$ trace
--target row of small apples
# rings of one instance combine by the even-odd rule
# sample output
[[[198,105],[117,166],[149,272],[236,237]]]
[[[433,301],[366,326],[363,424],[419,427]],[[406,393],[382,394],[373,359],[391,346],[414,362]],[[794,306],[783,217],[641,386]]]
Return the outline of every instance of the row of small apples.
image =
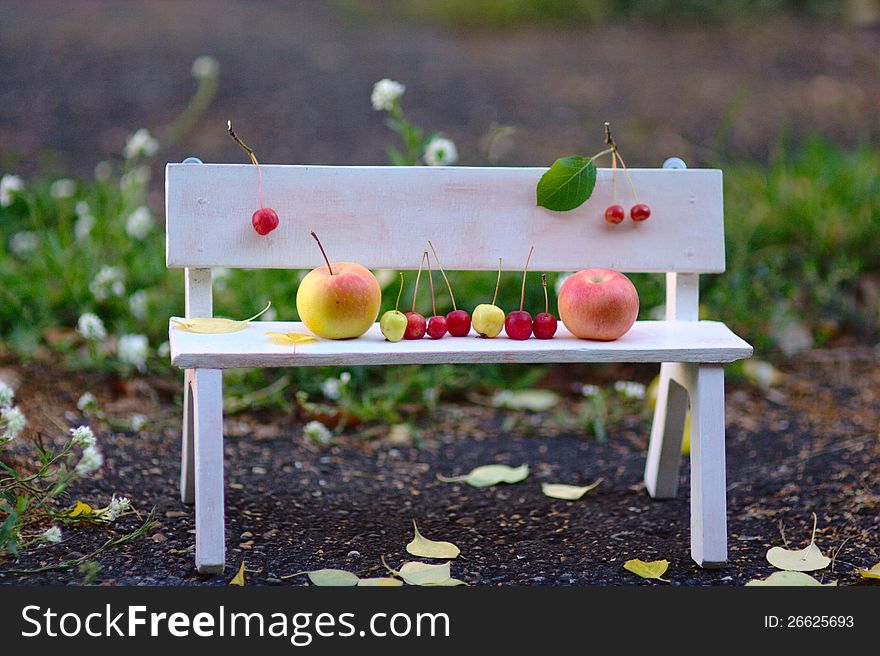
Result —
[[[509,338],[522,341],[533,335],[539,339],[550,339],[557,333],[557,318],[550,313],[547,292],[546,275],[542,275],[546,309],[533,318],[523,307],[527,271],[532,252],[530,248],[523,274],[520,308],[507,314],[495,304],[501,275],[501,261],[493,302],[476,305],[472,316],[456,306],[451,287],[434,251],[435,260],[449,289],[453,310],[445,315],[437,314],[434,299],[433,279],[429,268],[433,314],[428,320],[415,310],[415,301],[423,263],[429,260],[427,250],[423,253],[416,282],[412,311],[404,313],[398,309],[403,285],[403,273],[395,309],[385,312],[380,321],[380,330],[389,342],[424,338],[439,339],[448,334],[454,337],[466,337],[474,330],[482,338],[496,338],[503,329]],[[375,322],[381,306],[381,287],[371,271],[357,263],[345,262],[330,263],[317,236],[312,232],[326,263],[308,273],[301,282],[296,297],[297,310],[305,326],[318,336],[329,339],[350,339],[363,335]],[[630,330],[638,315],[639,299],[634,284],[624,275],[611,269],[587,269],[578,272],[567,279],[559,291],[558,304],[560,318],[569,332],[577,338],[605,341],[616,340]]]

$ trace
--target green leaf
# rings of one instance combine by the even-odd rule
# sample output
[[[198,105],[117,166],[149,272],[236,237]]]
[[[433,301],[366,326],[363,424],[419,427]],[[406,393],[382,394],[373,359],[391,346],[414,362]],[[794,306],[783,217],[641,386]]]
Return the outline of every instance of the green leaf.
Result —
[[[560,158],[544,173],[537,186],[537,205],[555,211],[568,211],[576,208],[583,204],[591,195],[595,186],[597,173],[593,160],[578,156]]]
[[[643,578],[661,580],[659,581],[670,582],[660,577],[667,571],[669,564],[667,560],[650,561],[646,562],[639,559],[634,559],[627,561],[624,565],[625,569]]]
[[[816,586],[829,587],[836,586],[838,582],[832,582],[827,584],[823,584],[813,577],[808,574],[796,571],[780,571],[772,574],[766,579],[762,580],[758,579],[747,582],[745,586]]]
[[[589,485],[582,487],[564,484],[552,483],[542,483],[541,489],[544,495],[552,498],[564,500],[579,500],[588,492],[596,488],[605,480],[601,478]]]
[[[496,464],[477,467],[464,476],[447,478],[437,474],[438,481],[452,483],[464,482],[474,487],[487,487],[502,483],[512,484],[520,482],[529,476],[529,468],[527,464],[514,468],[506,465]]]
[[[414,556],[421,557],[443,559],[455,559],[460,553],[460,549],[455,545],[449,542],[441,541],[434,541],[426,538],[420,534],[415,520],[413,520],[414,531],[415,535],[413,540],[406,547],[407,552]]]

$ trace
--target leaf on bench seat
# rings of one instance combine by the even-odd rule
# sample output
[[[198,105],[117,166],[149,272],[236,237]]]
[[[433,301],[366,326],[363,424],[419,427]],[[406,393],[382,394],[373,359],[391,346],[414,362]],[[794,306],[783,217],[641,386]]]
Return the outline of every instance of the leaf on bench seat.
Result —
[[[249,323],[261,316],[272,306],[270,301],[263,310],[252,317],[245,320],[234,320],[222,318],[203,318],[171,319],[175,324],[181,328],[190,332],[202,334],[217,334],[238,332],[246,328]]]
[[[286,333],[282,333],[269,331],[264,334],[270,336],[275,343],[289,345],[293,345],[295,352],[295,347],[299,344],[307,343],[317,341],[317,337],[311,334],[290,332]]]
[[[544,495],[552,498],[564,500],[579,500],[588,492],[596,488],[603,482],[604,478],[600,478],[595,482],[586,486],[578,486],[554,483],[542,483],[541,488]]]
[[[529,468],[527,463],[515,468],[502,464],[479,466],[464,476],[447,478],[438,474],[436,478],[442,482],[451,483],[463,482],[475,487],[488,487],[503,483],[512,484],[520,482],[529,476]]]

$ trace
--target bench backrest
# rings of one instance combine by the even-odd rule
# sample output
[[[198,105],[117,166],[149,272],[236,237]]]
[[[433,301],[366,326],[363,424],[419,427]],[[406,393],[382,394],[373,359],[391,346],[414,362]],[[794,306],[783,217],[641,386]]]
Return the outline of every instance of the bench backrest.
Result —
[[[672,318],[695,318],[696,274],[723,272],[725,265],[721,171],[704,169],[631,169],[632,180],[641,200],[649,204],[653,213],[647,222],[609,225],[602,216],[612,197],[611,169],[599,169],[592,198],[574,211],[558,213],[536,206],[536,185],[545,168],[473,167],[359,167],[262,165],[264,204],[277,210],[280,220],[279,228],[266,237],[255,234],[249,217],[258,206],[258,171],[250,164],[168,164],[166,171],[167,265],[196,271],[219,267],[312,269],[323,262],[309,232],[315,229],[333,261],[354,261],[370,268],[415,269],[429,239],[435,244],[444,267],[450,270],[495,270],[500,256],[506,270],[521,270],[530,245],[536,247],[530,267],[534,271],[572,271],[589,267],[607,267],[626,272],[665,272],[672,275],[671,295],[686,280],[694,316],[683,317],[672,308]],[[633,202],[623,174],[617,172],[617,196],[627,208]],[[210,308],[210,300],[196,304],[202,312]]]

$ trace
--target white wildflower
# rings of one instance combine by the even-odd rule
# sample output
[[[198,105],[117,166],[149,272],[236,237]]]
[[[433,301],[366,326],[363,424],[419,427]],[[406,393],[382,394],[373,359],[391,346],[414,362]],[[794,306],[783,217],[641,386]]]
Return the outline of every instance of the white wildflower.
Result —
[[[102,517],[108,522],[113,522],[123,513],[130,508],[130,500],[126,497],[117,497],[114,495],[106,509],[102,513]]]
[[[74,226],[74,233],[77,240],[81,241],[87,238],[90,234],[96,222],[95,217],[90,214],[82,214],[76,219]]]
[[[26,425],[26,418],[23,412],[16,406],[12,407],[4,408],[0,411],[0,443],[8,442],[17,438],[24,429]]]
[[[75,193],[76,189],[76,184],[74,180],[67,178],[63,178],[55,181],[50,185],[49,191],[51,196],[56,199],[64,199],[72,197]]]
[[[56,544],[61,542],[62,538],[62,534],[61,529],[57,526],[52,526],[44,531],[39,537],[40,540],[50,544]]]
[[[640,383],[628,381],[619,381],[614,384],[614,390],[620,394],[628,398],[639,399],[645,399],[646,387]]]
[[[157,349],[157,355],[162,358],[167,358],[170,354],[170,342],[165,340]]]
[[[82,200],[77,202],[74,209],[77,216],[81,216],[86,215],[91,213],[90,207],[86,201]]]
[[[332,440],[332,434],[324,424],[318,421],[314,420],[307,423],[304,427],[304,434],[313,443],[321,445],[326,445]]]
[[[135,319],[142,320],[146,317],[148,308],[148,296],[146,290],[138,290],[129,297],[129,308],[132,315]]]
[[[601,389],[597,385],[586,384],[581,387],[581,393],[584,397],[591,398],[597,396],[601,394]]]
[[[0,381],[0,409],[10,408],[12,406],[14,398],[14,391],[11,387],[1,380]]]
[[[321,390],[324,397],[330,400],[335,400],[339,399],[341,395],[340,388],[340,381],[335,378],[327,378],[321,385]]]
[[[83,451],[82,457],[75,467],[75,472],[82,476],[90,474],[100,469],[104,462],[103,454],[94,446],[88,446]]]
[[[118,343],[117,352],[119,360],[123,363],[134,367],[141,371],[145,368],[149,347],[148,338],[144,335],[136,334],[120,336]]]
[[[141,128],[132,134],[127,138],[124,150],[124,156],[128,159],[134,159],[142,156],[151,157],[157,155],[159,148],[159,143],[150,133],[147,129]]]
[[[455,144],[447,138],[443,137],[434,137],[429,143],[426,148],[423,157],[424,161],[430,166],[443,166],[455,164],[458,160],[458,153]]]
[[[82,412],[90,412],[97,409],[97,401],[95,396],[91,392],[86,392],[82,394],[77,402],[77,408]]]
[[[37,250],[39,246],[39,239],[37,233],[32,231],[21,231],[12,235],[9,241],[9,250],[14,254],[20,257],[25,257],[31,254]]]
[[[217,59],[208,55],[203,55],[196,58],[193,62],[191,71],[193,76],[197,79],[214,79],[218,77],[219,73],[219,63]]]
[[[93,447],[96,443],[96,439],[92,429],[88,426],[79,426],[70,430],[73,446],[84,448]]]
[[[140,240],[145,239],[153,228],[153,219],[150,210],[145,206],[140,206],[131,213],[128,218],[126,224],[126,231],[129,236],[135,239]]]
[[[105,327],[101,319],[93,313],[84,313],[79,318],[77,324],[77,330],[86,340],[102,340],[106,338],[107,334]]]
[[[148,422],[148,418],[146,415],[135,413],[130,418],[130,427],[133,432],[139,432],[146,426]]]
[[[107,161],[101,161],[95,166],[94,175],[95,179],[99,181],[105,181],[109,179],[112,174],[113,168],[111,162]]]
[[[116,267],[104,266],[96,275],[89,284],[89,288],[96,300],[101,301],[107,300],[111,295],[120,296],[124,294],[125,290],[120,269]]]
[[[387,111],[392,109],[396,101],[402,96],[405,91],[405,85],[391,79],[385,78],[375,83],[371,95],[371,100],[373,108],[378,111]]]
[[[23,180],[19,175],[7,174],[0,178],[0,207],[7,207],[11,205],[16,195],[22,191],[24,187]]]
[[[349,383],[351,379],[351,374],[347,371],[343,371],[340,375],[339,380],[341,384],[345,385]]]

